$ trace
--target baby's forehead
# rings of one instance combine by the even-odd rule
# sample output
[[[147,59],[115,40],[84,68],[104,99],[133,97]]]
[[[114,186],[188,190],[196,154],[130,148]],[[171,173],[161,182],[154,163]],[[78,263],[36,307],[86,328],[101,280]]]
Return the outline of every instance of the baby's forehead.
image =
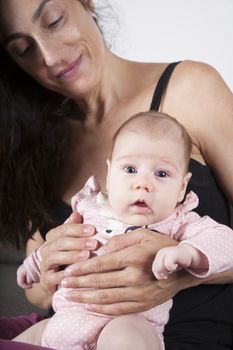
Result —
[[[184,158],[185,150],[183,142],[181,144],[181,139],[176,137],[169,137],[171,136],[161,134],[155,135],[152,133],[142,133],[138,131],[128,129],[122,132],[116,140],[113,150],[112,154],[112,158],[117,161],[119,160],[126,161],[126,160],[135,162],[146,161],[158,163],[159,162],[163,162],[163,160],[176,163],[184,163]]]
[[[129,127],[120,132],[117,136],[115,140],[115,142],[119,141],[119,140],[123,139],[124,141],[128,139],[137,141],[141,139],[142,140],[143,140],[147,139],[148,141],[155,142],[162,142],[160,141],[176,143],[180,145],[182,142],[182,137],[181,133],[179,129],[163,130],[154,128],[148,129],[148,128],[144,130],[139,128],[135,128]]]
[[[173,139],[164,137],[151,137],[144,134],[133,132],[125,132],[116,140],[115,145],[113,149],[113,156],[130,157],[146,158],[161,157],[165,157],[174,156],[176,151],[180,154],[184,153],[181,150],[180,144],[177,139]]]

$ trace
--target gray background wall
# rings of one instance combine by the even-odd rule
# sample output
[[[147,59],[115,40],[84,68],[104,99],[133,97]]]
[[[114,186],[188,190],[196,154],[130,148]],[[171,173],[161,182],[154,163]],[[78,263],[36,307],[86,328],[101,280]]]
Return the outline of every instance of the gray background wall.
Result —
[[[121,55],[131,59],[142,61],[150,61],[167,62],[186,59],[193,59],[199,61],[203,61],[212,65],[218,70],[233,91],[233,0],[109,0],[115,11],[119,15],[120,25],[120,30],[114,50]]]

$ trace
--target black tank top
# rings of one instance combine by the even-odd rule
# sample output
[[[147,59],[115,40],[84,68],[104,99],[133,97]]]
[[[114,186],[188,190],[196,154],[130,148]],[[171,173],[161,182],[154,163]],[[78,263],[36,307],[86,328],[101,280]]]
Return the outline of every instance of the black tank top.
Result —
[[[181,291],[173,299],[173,306],[170,312],[170,319],[164,330],[164,337],[166,350],[195,350],[193,349],[205,350],[209,349],[214,350],[232,349],[233,343],[233,320],[232,316],[233,308],[233,291],[231,285],[200,285],[200,286]],[[230,205],[217,183],[211,170],[208,166],[205,166],[193,159],[190,159],[189,169],[192,175],[186,192],[192,190],[199,196],[199,206],[194,210],[202,216],[207,214],[217,221],[230,226]],[[168,65],[160,78],[155,90],[150,109],[153,110],[158,110],[163,96],[173,71],[180,62],[176,62]]]
[[[200,216],[208,215],[217,221],[226,225],[230,226],[230,206],[225,196],[219,187],[209,167],[205,166],[193,159],[190,159],[189,170],[192,174],[192,176],[188,186],[187,191],[193,190],[199,197],[199,206],[195,211],[199,213]],[[174,69],[181,62],[175,62],[168,65],[161,76],[156,87],[152,100],[150,108],[152,110],[158,111],[163,96],[168,84],[170,78]]]

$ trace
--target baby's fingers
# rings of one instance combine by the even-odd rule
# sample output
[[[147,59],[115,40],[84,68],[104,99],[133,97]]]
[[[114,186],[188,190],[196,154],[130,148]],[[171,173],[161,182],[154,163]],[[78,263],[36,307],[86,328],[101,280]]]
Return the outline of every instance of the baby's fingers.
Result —
[[[165,258],[164,261],[165,268],[169,274],[169,272],[173,272],[177,269],[178,265],[175,260],[171,257],[169,257],[169,256]]]
[[[164,262],[165,256],[161,253],[159,251],[155,257],[154,261],[152,265],[152,271],[156,279],[162,279],[167,277],[167,272],[165,268]]]

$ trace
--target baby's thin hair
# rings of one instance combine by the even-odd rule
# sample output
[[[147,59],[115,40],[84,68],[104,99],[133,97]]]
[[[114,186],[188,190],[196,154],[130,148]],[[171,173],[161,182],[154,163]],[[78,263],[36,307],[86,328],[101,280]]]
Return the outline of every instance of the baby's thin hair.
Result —
[[[184,158],[187,171],[190,158],[192,146],[192,141],[186,129],[174,118],[167,114],[159,112],[153,111],[147,111],[145,112],[141,112],[134,115],[122,124],[115,134],[113,138],[113,142],[112,153],[114,148],[115,143],[117,139],[123,132],[128,131],[144,134],[146,134],[150,137],[162,138],[166,138],[174,141],[181,144],[184,152]]]

